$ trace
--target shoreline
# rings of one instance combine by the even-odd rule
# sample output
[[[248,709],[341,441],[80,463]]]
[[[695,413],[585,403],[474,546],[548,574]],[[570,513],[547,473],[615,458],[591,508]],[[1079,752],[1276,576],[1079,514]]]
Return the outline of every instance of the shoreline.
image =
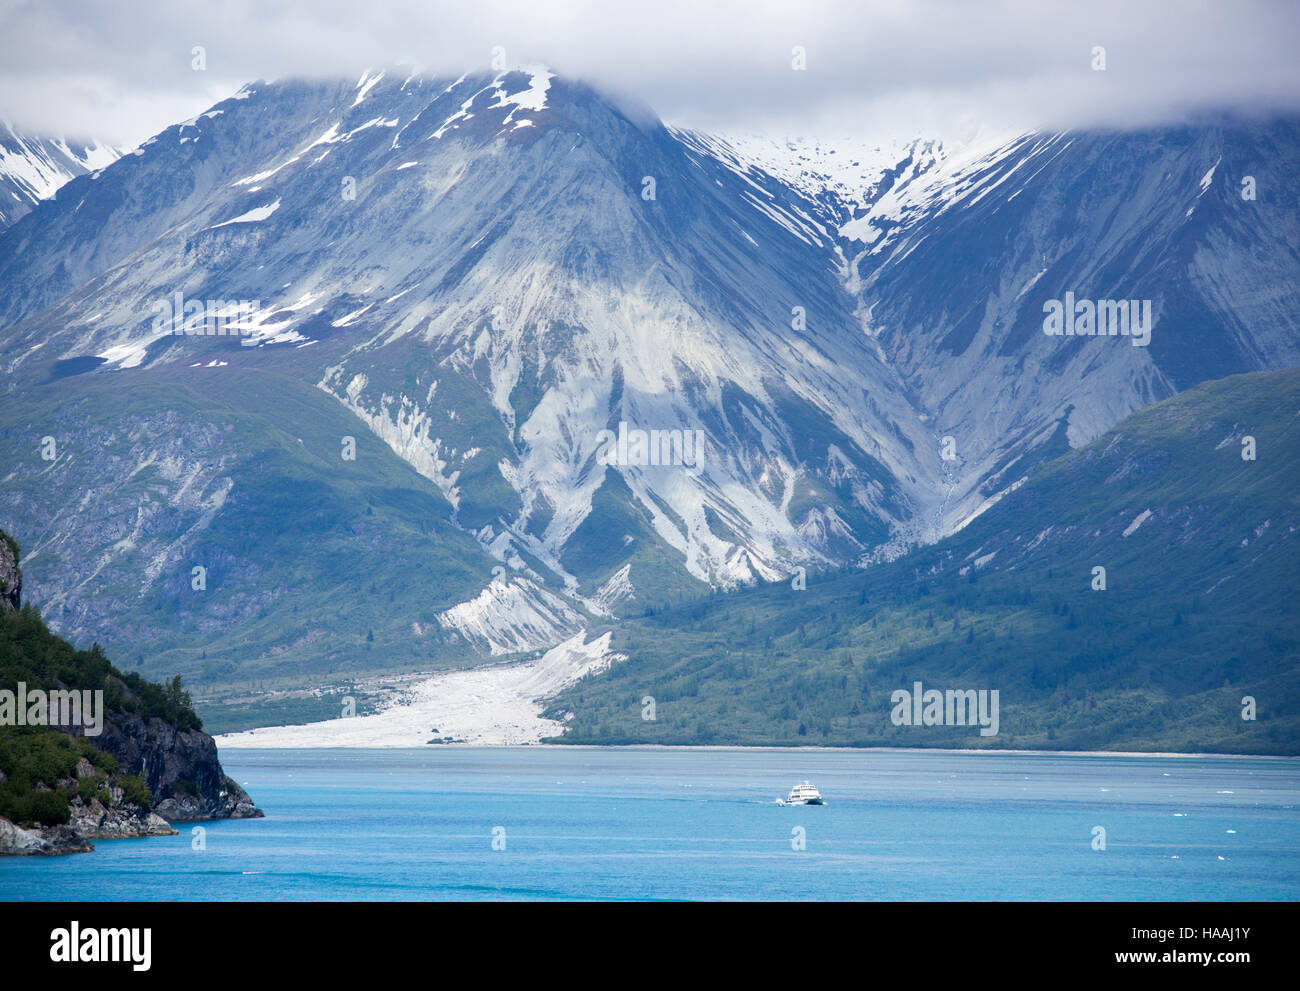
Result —
[[[302,747],[280,746],[241,746],[228,749],[244,752],[295,751],[398,751],[427,752],[431,750],[518,751],[666,751],[701,752],[762,752],[875,753],[1065,757],[1101,757],[1191,759],[1270,759],[1300,761],[1300,755],[1246,754],[1209,752],[1083,751],[984,748],[867,747],[752,745],[590,744],[493,744],[450,743],[422,746],[377,745],[371,746],[314,746]]]

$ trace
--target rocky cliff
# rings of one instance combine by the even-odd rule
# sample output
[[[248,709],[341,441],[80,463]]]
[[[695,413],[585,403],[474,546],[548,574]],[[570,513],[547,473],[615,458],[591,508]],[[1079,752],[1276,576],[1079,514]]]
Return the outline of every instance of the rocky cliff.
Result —
[[[0,726],[0,855],[35,855],[91,851],[93,839],[176,835],[169,821],[262,817],[262,813],[243,790],[223,772],[212,737],[203,732],[178,679],[163,687],[117,671],[96,647],[82,652],[51,633],[33,608],[22,609],[18,546],[8,535],[0,531],[0,691],[17,694],[16,688],[104,691],[103,732],[84,736],[81,726],[14,725],[23,721],[6,718]]]
[[[0,613],[17,611],[21,602],[22,574],[18,566],[19,549],[16,543],[6,534],[0,531]]]
[[[199,730],[184,731],[160,718],[145,720],[133,713],[112,713],[103,733],[94,744],[115,758],[124,771],[142,775],[154,797],[154,811],[171,822],[218,818],[255,818],[263,815],[239,785],[225,774],[218,759],[217,749],[212,736]]]

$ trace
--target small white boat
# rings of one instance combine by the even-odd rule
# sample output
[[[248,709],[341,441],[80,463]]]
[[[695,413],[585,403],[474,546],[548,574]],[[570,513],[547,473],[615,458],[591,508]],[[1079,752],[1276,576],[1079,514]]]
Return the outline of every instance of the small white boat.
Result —
[[[778,804],[785,805],[824,805],[825,803],[818,789],[807,781],[793,787],[786,799],[778,799]]]

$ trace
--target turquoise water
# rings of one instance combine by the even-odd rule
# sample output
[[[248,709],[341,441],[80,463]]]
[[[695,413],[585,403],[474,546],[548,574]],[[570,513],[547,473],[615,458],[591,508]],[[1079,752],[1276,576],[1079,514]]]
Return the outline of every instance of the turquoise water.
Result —
[[[1278,759],[1023,755],[979,753],[776,750],[480,749],[445,747],[414,751],[226,751],[222,763],[268,814],[264,820],[204,823],[206,849],[195,849],[190,823],[175,837],[97,842],[92,855],[0,859],[0,896],[7,900],[852,899],[915,900],[1300,900],[1300,761]],[[819,787],[829,804],[822,807],[779,807],[774,800],[806,777]],[[1092,849],[1095,826],[1106,828],[1106,850]],[[803,829],[805,849],[792,849],[795,827]]]

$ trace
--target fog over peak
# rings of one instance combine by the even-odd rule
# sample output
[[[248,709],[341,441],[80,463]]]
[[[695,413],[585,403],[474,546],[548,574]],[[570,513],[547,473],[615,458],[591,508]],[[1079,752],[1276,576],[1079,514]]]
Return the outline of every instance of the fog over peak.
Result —
[[[255,78],[357,76],[368,67],[407,64],[424,73],[457,74],[493,65],[543,62],[561,74],[645,102],[668,122],[693,128],[779,135],[873,135],[927,129],[941,134],[974,121],[995,128],[1135,126],[1176,121],[1207,112],[1271,113],[1300,107],[1300,64],[1291,49],[1300,24],[1297,5],[1254,0],[1229,4],[1167,0],[1073,4],[1018,0],[973,4],[943,0],[862,3],[827,0],[799,5],[729,0],[702,8],[684,0],[646,5],[498,0],[454,3],[402,0],[362,5],[334,0],[221,4],[144,0],[125,10],[81,0],[29,4],[8,0],[0,5],[0,114],[27,131],[82,136],[130,145],[201,111]]]

